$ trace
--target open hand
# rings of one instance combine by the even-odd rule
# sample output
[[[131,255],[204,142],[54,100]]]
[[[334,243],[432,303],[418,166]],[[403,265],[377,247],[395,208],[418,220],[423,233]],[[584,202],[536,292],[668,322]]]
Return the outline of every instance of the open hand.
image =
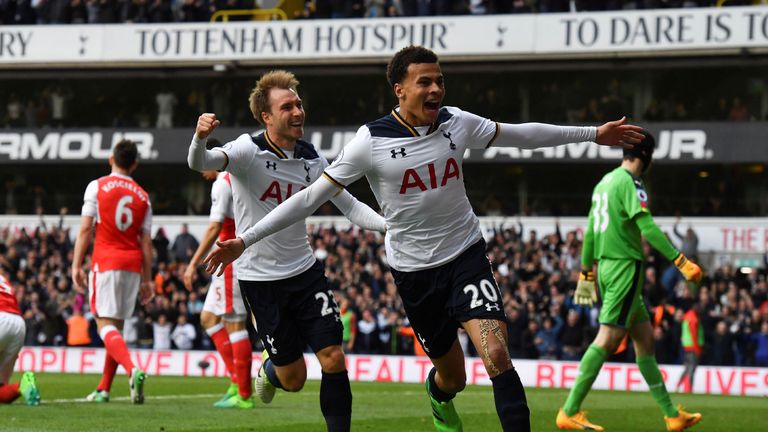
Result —
[[[644,137],[643,128],[633,125],[626,124],[627,120],[625,116],[619,120],[608,122],[597,128],[597,134],[595,142],[601,145],[620,146],[624,148],[633,148],[635,144],[641,142]]]
[[[223,275],[226,266],[234,262],[237,258],[241,256],[245,249],[245,245],[242,239],[238,238],[224,241],[217,241],[216,244],[218,248],[210,253],[203,262],[206,266],[206,272],[219,276]]]

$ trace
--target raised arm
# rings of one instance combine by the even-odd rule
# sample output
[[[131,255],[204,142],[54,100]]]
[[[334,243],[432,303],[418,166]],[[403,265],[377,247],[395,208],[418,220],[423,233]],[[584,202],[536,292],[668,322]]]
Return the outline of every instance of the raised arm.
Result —
[[[598,127],[559,126],[541,123],[528,123],[518,124],[498,123],[498,134],[491,144],[497,146],[530,149],[549,147],[578,142],[591,141],[601,145],[631,147],[642,140],[643,136],[641,127],[626,124],[627,120],[625,116],[619,120],[606,123]]]
[[[310,216],[318,207],[332,198],[340,192],[340,187],[323,176],[305,189],[294,195],[279,205],[256,224],[248,228],[238,237],[234,239],[215,243],[220,247],[208,255],[204,262],[207,266],[205,271],[222,275],[225,267],[239,257],[244,250],[260,240]]]
[[[385,219],[371,208],[358,200],[347,191],[343,189],[340,194],[332,198],[332,202],[351,222],[365,229],[375,231],[386,232],[386,223]]]
[[[190,145],[188,153],[188,166],[192,169],[197,171],[214,170],[220,171],[227,167],[228,161],[227,155],[223,152],[215,150],[207,150],[205,145],[209,135],[219,126],[220,122],[213,113],[205,113],[199,116],[195,134]]]

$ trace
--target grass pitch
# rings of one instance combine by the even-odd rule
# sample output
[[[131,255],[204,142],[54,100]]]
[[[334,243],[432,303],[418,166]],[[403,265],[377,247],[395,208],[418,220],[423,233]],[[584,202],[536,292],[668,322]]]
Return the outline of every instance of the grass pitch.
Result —
[[[0,405],[0,431],[130,431],[153,432],[202,431],[249,431],[324,432],[325,428],[319,406],[319,381],[308,381],[302,392],[290,394],[279,391],[271,405],[258,404],[255,410],[225,410],[213,408],[212,404],[223,394],[228,382],[218,378],[190,378],[150,376],[145,387],[146,403],[135,407],[128,399],[128,386],[126,375],[117,375],[111,395],[112,399],[108,404],[86,403],[83,398],[94,389],[100,379],[97,375],[39,374],[37,380],[44,403],[38,407],[29,407],[18,401],[11,405]],[[434,431],[423,384],[351,383],[354,397],[352,431]],[[673,402],[703,413],[704,419],[692,431],[768,431],[768,402],[766,398],[687,395],[672,394]],[[584,409],[590,411],[590,419],[610,431],[665,431],[663,416],[648,393],[592,391],[586,399]],[[495,411],[491,387],[469,386],[454,400],[467,432],[488,432],[501,430]],[[556,431],[554,417],[567,395],[567,390],[527,389],[533,431]],[[15,374],[12,383],[20,377]]]

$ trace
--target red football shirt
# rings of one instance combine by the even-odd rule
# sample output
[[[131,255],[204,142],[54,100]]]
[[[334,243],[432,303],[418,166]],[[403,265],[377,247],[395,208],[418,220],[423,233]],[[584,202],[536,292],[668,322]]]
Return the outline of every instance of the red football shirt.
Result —
[[[14,314],[21,315],[21,311],[20,310],[14,294],[14,290],[8,281],[0,274],[0,312],[5,312]]]
[[[98,267],[98,271],[119,270],[141,272],[142,264],[142,254],[140,240],[142,229],[149,231],[146,226],[146,222],[151,213],[149,199],[147,193],[130,177],[114,173],[96,180],[98,187],[96,191],[97,219],[93,258],[94,268]],[[86,205],[89,198],[89,190],[86,190]],[[83,214],[88,213],[84,210]]]

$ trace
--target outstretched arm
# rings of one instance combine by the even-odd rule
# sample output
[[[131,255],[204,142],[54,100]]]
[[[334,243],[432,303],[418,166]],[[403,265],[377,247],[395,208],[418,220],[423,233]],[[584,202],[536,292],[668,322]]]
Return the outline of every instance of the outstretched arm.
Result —
[[[627,120],[625,116],[619,120],[606,123],[598,127],[559,126],[541,123],[528,123],[518,124],[498,123],[498,136],[490,144],[505,147],[516,147],[526,149],[531,149],[556,146],[571,143],[591,141],[601,145],[618,146],[630,148],[635,144],[640,142],[644,137],[642,127],[626,124]]]
[[[211,273],[223,274],[224,268],[240,256],[244,250],[260,240],[310,216],[318,207],[339,193],[340,188],[323,176],[305,189],[292,196],[269,213],[256,224],[248,228],[238,237],[234,239],[216,243],[220,248],[210,253],[204,262],[207,266],[205,270]]]
[[[205,113],[199,116],[196,131],[189,148],[188,155],[188,166],[192,169],[197,171],[214,170],[220,171],[227,167],[228,157],[224,152],[206,149],[206,142],[209,135],[219,126],[220,122],[213,113]]]
[[[386,223],[385,219],[371,208],[363,203],[359,201],[346,190],[342,190],[340,194],[333,198],[332,201],[341,212],[353,223],[365,229],[375,231],[386,232]]]

